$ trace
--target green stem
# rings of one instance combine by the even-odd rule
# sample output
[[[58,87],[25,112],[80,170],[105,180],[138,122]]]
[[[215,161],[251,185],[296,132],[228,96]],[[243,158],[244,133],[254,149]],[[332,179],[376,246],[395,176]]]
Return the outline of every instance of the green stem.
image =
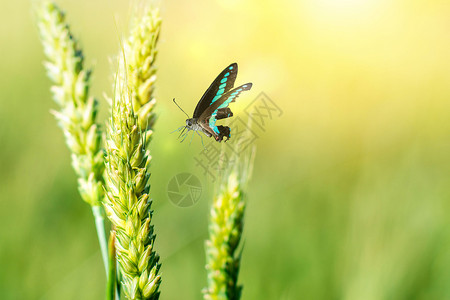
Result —
[[[107,240],[105,232],[105,223],[104,210],[102,206],[92,206],[92,209],[95,221],[96,228],[99,242],[100,246],[106,274],[108,276],[109,271],[108,262],[109,261],[108,254],[108,249]]]
[[[116,261],[115,240],[115,232],[113,231],[112,230],[109,239],[109,272],[108,276],[107,281],[106,300],[110,300],[119,299],[118,294],[118,292],[116,295]]]

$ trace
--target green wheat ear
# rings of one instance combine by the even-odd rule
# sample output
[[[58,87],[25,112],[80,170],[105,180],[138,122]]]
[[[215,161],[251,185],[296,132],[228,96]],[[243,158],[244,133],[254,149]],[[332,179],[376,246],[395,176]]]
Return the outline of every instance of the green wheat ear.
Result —
[[[84,59],[83,54],[72,34],[65,18],[65,14],[54,4],[46,1],[38,11],[38,26],[42,43],[47,60],[45,64],[48,74],[53,83],[51,89],[54,100],[60,107],[60,111],[53,111],[64,133],[68,147],[72,153],[72,165],[79,178],[79,190],[83,200],[93,206],[99,206],[102,198],[102,176],[104,168],[103,153],[100,147],[101,141],[101,135],[98,124],[96,124],[97,108],[97,100],[89,96],[90,70],[84,68]]]
[[[210,214],[209,234],[209,238],[206,242],[206,254],[207,286],[203,291],[204,295],[204,299],[225,300],[235,300],[240,299],[242,287],[237,284],[240,264],[241,252],[237,253],[243,230],[244,214],[245,210],[244,191],[247,183],[251,175],[255,152],[255,148],[253,148],[243,163],[238,162],[228,171],[228,175],[224,177],[219,193],[214,198]]]
[[[130,36],[123,42],[123,53],[119,55],[118,61],[119,65],[119,71],[117,75],[119,83],[114,87],[121,89],[122,87],[121,83],[126,83],[130,91],[130,95],[132,102],[132,107],[138,118],[139,127],[143,130],[152,130],[156,117],[154,112],[154,108],[156,101],[153,95],[155,87],[156,75],[156,70],[155,63],[158,51],[156,46],[158,41],[161,27],[161,20],[158,9],[147,9],[140,15],[135,17],[132,23]],[[121,58],[125,55],[125,60]]]
[[[101,134],[99,126],[96,121],[98,101],[89,95],[90,75],[92,71],[85,69],[83,54],[71,32],[64,13],[54,3],[44,2],[37,10],[37,22],[41,40],[47,60],[45,64],[48,75],[53,83],[51,90],[54,100],[60,107],[60,111],[53,111],[63,132],[72,157],[72,165],[78,177],[78,186],[82,199],[91,205],[93,212],[105,267],[108,273],[108,263],[107,244],[104,227],[104,215],[101,203],[103,196],[103,179],[104,165],[103,152],[101,148]]]
[[[154,65],[157,53],[156,46],[159,35],[161,21],[157,10],[148,10],[140,17],[135,18],[130,37],[124,41],[122,54],[119,59],[119,67],[114,88],[114,95],[112,101],[112,117],[108,126],[106,167],[107,173],[105,186],[107,193],[105,204],[107,214],[116,229],[116,239],[117,259],[126,296],[130,299],[159,299],[159,286],[161,282],[159,256],[154,250],[155,237],[151,223],[152,217],[149,178],[149,165],[151,158],[148,148],[150,139],[153,133],[152,129],[155,119],[153,109],[156,101],[153,97],[154,85],[156,78],[156,69]]]
[[[149,197],[150,186],[148,182],[150,175],[148,171],[149,155],[145,145],[145,132],[139,128],[138,118],[132,107],[132,100],[129,90],[124,87],[113,106],[113,113],[108,127],[106,156],[106,186],[107,194],[105,205],[107,215],[115,227],[117,243],[116,242],[117,259],[123,279],[124,290],[128,299],[158,299],[159,295],[158,289],[162,278],[158,273],[160,268],[159,257],[154,250],[154,243],[155,237],[151,223],[152,215],[151,207],[152,201]]]

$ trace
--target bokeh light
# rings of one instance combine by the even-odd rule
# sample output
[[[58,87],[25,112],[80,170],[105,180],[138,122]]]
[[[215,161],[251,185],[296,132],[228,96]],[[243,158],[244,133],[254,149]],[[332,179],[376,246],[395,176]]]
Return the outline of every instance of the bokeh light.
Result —
[[[242,299],[343,299],[348,300],[409,299],[448,299],[450,295],[450,195],[448,171],[450,167],[450,58],[450,4],[445,1],[325,0],[206,1],[196,0],[187,2],[160,1],[163,28],[159,46],[157,95],[159,117],[152,146],[152,191],[157,251],[161,254],[163,279],[161,299],[199,299],[206,282],[204,242],[207,236],[208,210],[215,184],[203,176],[193,158],[203,149],[200,140],[180,145],[170,132],[184,124],[186,116],[171,102],[174,97],[190,115],[204,91],[222,68],[233,62],[240,64],[236,84],[252,81],[254,89],[234,104],[236,116],[245,116],[245,109],[262,91],[283,110],[283,114],[270,120],[264,130],[258,129],[257,155],[253,178],[249,186],[240,281],[244,286]],[[42,62],[43,58],[30,2],[2,2],[0,13],[0,65],[3,72],[0,82],[0,299],[96,299],[104,297],[104,277],[101,257],[89,208],[78,196],[76,181],[62,134],[49,110],[54,107]],[[114,67],[108,62],[119,50],[118,35],[126,34],[133,7],[138,1],[62,1],[56,1],[67,13],[69,21],[86,54],[86,63],[94,67],[92,92],[101,102],[101,119],[107,119],[108,107],[101,94],[111,92]],[[173,176],[182,172],[196,173],[204,186],[201,198],[196,205],[186,208],[175,207],[167,197],[167,184]]]

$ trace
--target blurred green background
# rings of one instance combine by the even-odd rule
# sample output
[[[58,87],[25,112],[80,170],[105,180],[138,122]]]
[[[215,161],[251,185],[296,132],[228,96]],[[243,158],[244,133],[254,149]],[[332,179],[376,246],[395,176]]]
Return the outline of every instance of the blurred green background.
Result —
[[[185,116],[170,102],[174,96],[189,113],[216,75],[231,62],[238,61],[240,69],[236,84],[253,81],[253,89],[236,103],[235,114],[245,116],[243,109],[261,92],[265,92],[284,112],[282,116],[269,121],[256,142],[258,147],[253,179],[249,186],[240,282],[244,285],[243,299],[450,299],[450,58],[450,5],[448,1],[329,0],[193,1],[160,1],[163,29],[159,46],[157,95],[159,117],[153,142],[152,189],[157,250],[161,256],[163,281],[161,299],[199,299],[206,282],[204,242],[207,236],[208,211],[214,185],[195,164],[194,157],[203,149],[198,138],[191,144],[179,144],[169,132],[184,124]],[[69,155],[62,134],[49,110],[54,107],[42,62],[43,56],[31,8],[33,3],[26,1],[1,1],[0,22],[0,299],[103,299],[105,277],[90,208],[79,197]],[[119,51],[118,34],[125,34],[134,5],[124,0],[71,1],[56,1],[67,13],[73,31],[84,49],[87,65],[95,67],[91,92],[101,100],[101,120],[109,114],[101,93],[111,91],[113,69],[108,60]],[[178,208],[167,199],[168,181],[179,172],[190,172],[199,176],[205,186],[200,202],[189,208]]]

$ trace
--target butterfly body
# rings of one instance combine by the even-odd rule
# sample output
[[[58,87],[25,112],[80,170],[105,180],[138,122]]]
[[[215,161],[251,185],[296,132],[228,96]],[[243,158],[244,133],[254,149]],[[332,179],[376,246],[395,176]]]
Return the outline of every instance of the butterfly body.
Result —
[[[187,128],[186,136],[189,131],[202,132],[208,137],[213,136],[216,141],[220,142],[226,138],[225,141],[231,138],[231,131],[228,126],[216,125],[217,120],[229,118],[233,116],[232,110],[228,107],[230,103],[235,101],[238,96],[244,91],[250,90],[252,86],[252,83],[247,83],[236,88],[233,88],[237,74],[238,68],[236,63],[233,63],[223,70],[217,77],[206,91],[198,103],[193,113],[193,117],[186,120],[186,126],[181,127],[184,131],[179,135],[181,136]]]
[[[203,131],[203,127],[198,122],[198,118],[190,118],[186,120],[186,126],[185,126],[188,130],[188,131],[192,130],[193,131]],[[212,135],[210,134],[208,135],[206,131],[205,134],[209,137]]]

